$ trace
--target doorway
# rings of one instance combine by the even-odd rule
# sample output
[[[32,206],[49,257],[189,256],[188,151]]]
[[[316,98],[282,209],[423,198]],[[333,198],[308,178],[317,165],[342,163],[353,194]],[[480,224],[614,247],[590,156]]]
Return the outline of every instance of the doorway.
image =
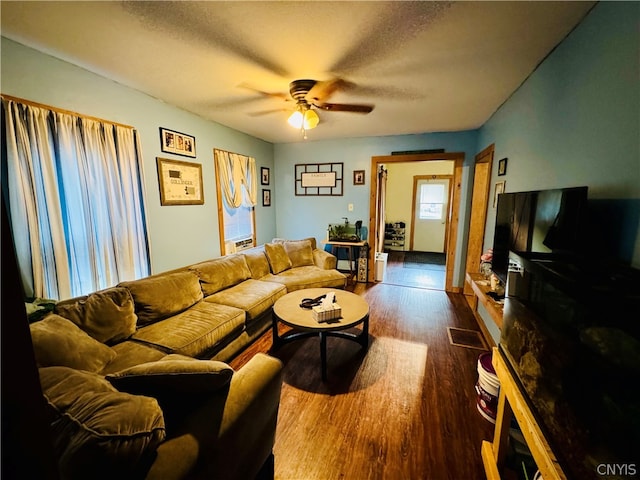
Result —
[[[430,176],[415,176],[413,184],[413,196],[410,251],[438,253],[446,254],[446,235],[449,217],[447,214],[449,202],[450,184],[451,175],[432,175]]]
[[[379,173],[382,166],[397,163],[406,163],[432,161],[453,161],[453,176],[450,186],[450,201],[446,209],[446,215],[449,221],[446,231],[445,250],[445,283],[444,290],[449,292],[460,291],[453,288],[453,275],[455,267],[455,255],[457,242],[462,175],[464,156],[463,151],[453,153],[416,154],[377,156],[371,157],[370,183],[371,187],[369,229],[372,247],[383,244],[385,232],[384,219],[380,214],[379,181]],[[371,248],[369,259],[370,265],[374,265],[376,248]],[[375,268],[369,268],[369,281],[374,282]]]

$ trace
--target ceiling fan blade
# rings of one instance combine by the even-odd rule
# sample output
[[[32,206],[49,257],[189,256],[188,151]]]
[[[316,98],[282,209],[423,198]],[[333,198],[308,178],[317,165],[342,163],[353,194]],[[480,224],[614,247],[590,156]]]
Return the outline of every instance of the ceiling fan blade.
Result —
[[[292,101],[288,94],[277,92],[266,92],[255,88],[245,83],[242,83],[237,86],[254,92],[266,97],[276,98],[287,101]]]
[[[331,103],[323,103],[321,104],[314,104],[314,106],[322,110],[330,111],[334,111],[349,112],[366,114],[372,112],[375,106],[369,105],[341,104]]]
[[[350,85],[348,81],[338,78],[326,81],[320,81],[316,82],[306,95],[305,98],[307,102],[312,103],[324,102],[326,100],[338,90],[347,88]]]

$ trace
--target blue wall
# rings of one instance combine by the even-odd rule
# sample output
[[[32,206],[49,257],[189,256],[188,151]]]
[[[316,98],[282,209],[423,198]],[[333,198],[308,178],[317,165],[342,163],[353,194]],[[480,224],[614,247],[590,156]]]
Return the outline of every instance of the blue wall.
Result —
[[[218,148],[255,157],[259,171],[262,166],[273,168],[273,145],[176,108],[142,93],[50,56],[46,55],[2,37],[1,50],[1,77],[2,93],[79,113],[133,126],[140,134],[145,173],[146,205],[150,242],[152,272],[159,272],[215,257],[220,255],[213,149]],[[155,157],[169,158],[203,164],[204,205],[184,206],[161,206]],[[159,126],[193,135],[196,139],[196,158],[182,157],[160,152]],[[260,201],[256,208],[257,238],[259,243],[267,242],[275,236],[275,210],[269,207],[263,208]]]
[[[477,131],[465,131],[448,133],[428,133],[417,135],[405,135],[381,137],[369,137],[319,141],[306,141],[301,143],[279,144],[275,145],[275,157],[276,189],[278,193],[276,219],[278,235],[285,238],[315,237],[319,241],[325,239],[328,223],[341,223],[343,217],[347,217],[351,223],[362,219],[365,226],[369,223],[371,156],[389,155],[394,151],[402,151],[443,148],[448,152],[465,152],[459,233],[453,282],[454,286],[462,286],[464,279],[462,253],[466,251],[466,234],[471,186],[470,174],[477,148]],[[296,196],[294,188],[294,169],[296,164],[343,162],[345,182],[343,196]],[[363,187],[353,185],[353,170],[366,170],[366,183]],[[353,204],[355,210],[348,212],[348,204]],[[313,129],[308,134],[312,139]]]
[[[640,239],[637,216],[632,214],[640,195],[640,36],[638,27],[640,20],[640,2],[600,2],[591,12],[480,130],[479,149],[495,142],[493,181],[506,180],[506,192],[584,185],[589,186],[589,197],[601,203],[607,199],[625,199],[612,201],[611,205],[623,203],[628,214],[623,220],[623,248],[634,257],[634,264],[640,267]],[[485,246],[492,245],[495,210],[490,207],[485,238]],[[507,176],[497,177],[497,161],[508,156]]]
[[[640,197],[640,97],[639,36],[640,4],[633,2],[601,2],[582,22],[479,131],[313,141],[313,131],[309,132],[310,140],[302,143],[274,145],[198,117],[65,62],[2,38],[1,65],[2,93],[137,127],[140,133],[144,159],[146,192],[153,272],[157,272],[220,255],[212,149],[219,148],[256,157],[258,165],[272,168],[272,207],[257,206],[258,243],[264,243],[276,236],[295,238],[310,236],[324,239],[326,226],[345,217],[368,224],[370,158],[393,151],[444,148],[449,152],[466,152],[454,285],[462,285],[473,161],[475,154],[492,143],[496,143],[492,183],[505,179],[507,192],[575,185],[589,185],[591,198],[604,202],[612,199],[634,206]],[[198,155],[194,161],[203,164],[205,205],[160,207],[155,157],[173,157],[160,151],[158,127],[162,126],[195,135]],[[294,195],[294,164],[299,163],[318,163],[343,161],[345,180],[343,197],[302,197]],[[625,227],[620,229],[627,245],[634,253],[635,264],[640,266],[640,243],[637,226],[624,219]],[[485,246],[492,244],[495,211],[489,204]],[[366,185],[352,185],[352,170],[366,170]],[[509,157],[507,176],[497,178],[497,160]],[[349,203],[354,205],[353,213],[346,210]]]

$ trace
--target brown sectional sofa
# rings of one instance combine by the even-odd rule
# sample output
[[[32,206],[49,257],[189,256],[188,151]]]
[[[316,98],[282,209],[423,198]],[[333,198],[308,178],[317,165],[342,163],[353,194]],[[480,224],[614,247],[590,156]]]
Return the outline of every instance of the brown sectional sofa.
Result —
[[[277,239],[267,245],[133,281],[81,297],[57,302],[53,314],[31,325],[32,338],[45,398],[52,414],[55,448],[64,478],[120,476],[140,478],[252,478],[264,465],[268,465],[274,440],[281,383],[281,365],[279,360],[260,353],[235,373],[225,363],[270,328],[272,308],[277,299],[292,290],[315,287],[344,288],[347,277],[336,270],[336,257],[316,248],[315,239],[292,241]],[[79,418],[75,416],[107,410],[120,402],[134,402],[134,407],[113,409],[110,415],[101,414],[98,418],[116,417],[115,437],[110,423],[94,426],[95,417]],[[120,464],[124,444],[135,452]],[[139,412],[131,418],[124,418],[130,409]],[[140,418],[148,419],[141,427]]]

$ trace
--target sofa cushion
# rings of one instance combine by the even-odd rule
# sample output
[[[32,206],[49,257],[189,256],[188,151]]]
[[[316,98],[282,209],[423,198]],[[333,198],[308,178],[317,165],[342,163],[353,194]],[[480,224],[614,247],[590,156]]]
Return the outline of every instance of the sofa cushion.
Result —
[[[210,295],[219,291],[237,284],[251,277],[251,272],[248,267],[244,256],[240,254],[233,254],[193,265],[189,268],[199,277],[204,296]]]
[[[175,315],[191,307],[203,298],[203,294],[198,277],[192,272],[186,271],[157,275],[133,281],[123,282],[119,285],[128,289],[131,293],[135,303],[135,310],[138,317],[138,325],[143,325]]]
[[[91,372],[99,372],[106,365],[116,357],[116,353],[110,348],[90,336],[71,321],[56,314],[51,314],[42,320],[30,325],[31,335],[35,357],[38,367],[63,366]]]
[[[259,279],[270,273],[270,266],[264,250],[264,246],[262,246],[242,252],[249,268],[253,279]]]
[[[206,302],[200,302],[187,310],[165,320],[139,328],[132,338],[137,341],[145,342],[168,353],[176,353],[193,357],[197,357],[212,350],[216,350],[232,340],[243,331],[245,322],[245,311],[229,306]]]
[[[230,366],[223,362],[207,360],[199,360],[176,354],[171,354],[158,361],[141,364],[106,376],[107,380],[118,390],[137,395],[144,395],[159,398],[168,395],[174,395],[181,396],[185,394],[214,392],[228,385],[234,372]]]
[[[291,261],[282,243],[267,243],[265,246],[265,251],[271,270],[272,274],[276,275],[292,267]]]
[[[245,310],[247,315],[246,322],[248,323],[257,318],[273,306],[276,300],[287,293],[286,288],[282,285],[271,282],[264,282],[259,280],[249,279],[237,285],[205,298],[205,302],[212,302],[230,306]]]
[[[142,477],[153,460],[155,449],[166,437],[163,414],[156,399],[119,392],[104,378],[96,374],[80,371],[65,367],[47,367],[39,370],[42,389],[50,417],[54,448],[62,478],[75,479],[98,478],[131,478]]]
[[[322,269],[316,266],[303,266],[284,271],[277,275],[267,275],[260,280],[264,281],[273,282],[281,284],[285,286],[288,292],[306,288],[319,288],[323,287],[330,288],[344,288],[346,284],[346,276],[337,270],[328,270]]]
[[[124,340],[135,332],[137,318],[133,300],[128,290],[121,287],[113,287],[84,296],[62,301],[56,304],[54,312],[72,321],[94,338],[103,343],[116,343]]]
[[[311,242],[308,240],[286,241],[282,243],[293,267],[314,265],[314,260]]]

